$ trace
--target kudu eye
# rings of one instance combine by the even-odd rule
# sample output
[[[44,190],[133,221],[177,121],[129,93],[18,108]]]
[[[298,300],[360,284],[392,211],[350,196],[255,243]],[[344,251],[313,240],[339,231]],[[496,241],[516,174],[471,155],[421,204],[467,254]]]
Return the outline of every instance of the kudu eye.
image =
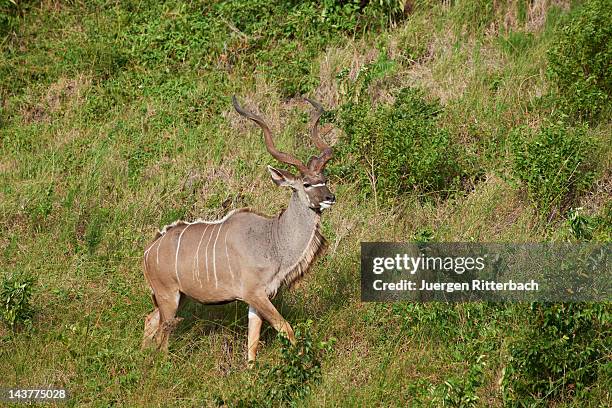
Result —
[[[305,183],[302,185],[306,188],[312,187],[311,186],[311,184],[309,183]]]

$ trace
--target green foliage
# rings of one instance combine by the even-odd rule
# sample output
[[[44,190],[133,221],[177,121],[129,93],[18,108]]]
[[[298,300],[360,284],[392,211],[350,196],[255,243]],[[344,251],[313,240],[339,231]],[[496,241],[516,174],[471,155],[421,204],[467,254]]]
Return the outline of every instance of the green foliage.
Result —
[[[470,367],[467,374],[463,376],[453,377],[447,380],[441,385],[432,389],[432,402],[437,406],[445,406],[460,408],[471,408],[479,406],[480,399],[476,393],[478,389],[482,384],[484,377],[484,354],[477,357],[476,361]]]
[[[498,334],[510,335],[509,324],[523,313],[519,306],[488,303],[449,304],[440,302],[422,303],[407,303],[397,302],[390,304],[374,304],[366,310],[364,318],[373,328],[378,326],[399,328],[401,334],[394,335],[393,331],[386,331],[381,335],[387,347],[391,347],[406,336],[420,338],[419,342],[434,342],[434,349],[445,349],[444,363],[454,368],[453,373],[439,382],[428,382],[411,385],[419,403],[413,406],[433,406],[468,407],[481,406],[482,389],[486,381],[486,375],[491,357],[500,347]]]
[[[16,0],[0,0],[0,36],[5,35],[12,30],[17,26],[18,5]]]
[[[0,65],[0,95],[5,91],[20,94],[30,81],[50,82],[62,76],[85,72],[91,73],[105,91],[113,86],[113,80],[120,79],[121,85],[111,92],[116,99],[116,93],[130,94],[134,85],[143,85],[140,78],[126,79],[134,74],[133,70],[148,74],[197,73],[224,81],[231,72],[248,77],[255,71],[262,74],[278,87],[279,92],[286,97],[311,91],[317,83],[315,60],[324,47],[340,42],[345,38],[364,35],[369,31],[381,30],[404,17],[399,1],[389,0],[363,3],[359,1],[273,1],[250,0],[206,2],[148,1],[127,1],[120,4],[94,3],[84,5],[73,14],[62,18],[65,24],[79,24],[79,30],[64,34],[58,21],[35,21],[46,24],[48,41],[41,42],[28,35],[34,30],[26,25],[18,25],[20,14],[37,10],[34,6],[21,7],[20,2],[0,1],[0,36],[4,37],[3,61]],[[25,62],[20,51],[28,41],[36,41],[29,51],[33,55]],[[98,99],[97,104],[110,102]],[[17,36],[7,35],[14,30]]]
[[[583,208],[571,208],[568,212],[566,218],[566,225],[569,233],[574,239],[582,241],[611,242],[612,233],[612,203],[608,202],[599,214],[586,214]]]
[[[336,79],[339,80],[339,85],[347,101],[357,103],[362,102],[367,100],[369,95],[367,93],[368,89],[373,82],[393,73],[397,66],[397,62],[389,58],[386,51],[383,49],[379,51],[378,58],[373,62],[363,65],[358,71],[354,80],[349,79],[350,69],[346,68],[342,70],[336,75]]]
[[[286,337],[279,333],[278,338],[281,343],[281,359],[276,365],[266,364],[255,366],[255,372],[258,378],[254,387],[247,392],[251,394],[247,399],[243,398],[231,404],[232,406],[253,407],[295,406],[297,402],[303,399],[311,393],[313,387],[321,381],[322,377],[321,365],[325,354],[331,352],[335,339],[328,341],[316,341],[312,335],[312,321],[308,321],[295,327],[296,345],[292,345]],[[219,401],[221,405],[225,401]]]
[[[399,11],[399,2],[388,0],[377,2],[369,2],[364,5],[358,1],[345,1],[328,0],[321,2],[281,2],[276,6],[278,11],[272,15],[256,20],[252,25],[236,19],[235,2],[231,2],[231,7],[225,7],[225,18],[232,21],[238,28],[243,27],[247,36],[256,38],[245,61],[250,65],[259,63],[260,69],[270,78],[274,78],[278,83],[283,96],[289,96],[306,93],[314,89],[317,80],[312,62],[325,46],[332,44],[344,35],[356,36],[367,30],[378,30],[404,16]],[[251,12],[244,17],[249,23],[257,13]],[[265,2],[258,10],[269,10],[269,3]],[[250,1],[244,1],[251,10],[256,6]]]
[[[331,172],[346,178],[359,180],[362,192],[389,200],[407,192],[416,191],[422,194],[435,194],[445,197],[459,187],[460,178],[464,173],[461,162],[464,154],[460,146],[453,143],[448,131],[439,127],[436,119],[441,109],[439,103],[426,101],[422,91],[412,88],[404,88],[398,92],[394,104],[375,107],[368,101],[352,102],[342,106],[337,114],[339,124],[344,132],[344,137],[336,146],[337,155],[336,163],[329,168]]]
[[[451,11],[456,15],[455,20],[461,23],[461,29],[465,31],[466,29],[476,31],[482,30],[489,26],[494,17],[497,8],[496,5],[486,0],[475,0],[468,2],[458,2],[457,6]]]
[[[589,0],[572,14],[568,22],[559,29],[554,43],[548,52],[548,76],[558,91],[558,102],[567,113],[579,118],[596,118],[604,112],[610,112],[610,103],[612,103],[612,31],[612,3],[607,0]]]
[[[19,274],[15,273],[10,273],[3,278],[0,288],[0,316],[6,325],[13,329],[18,325],[27,325],[31,323],[34,311],[30,303],[33,291],[34,283],[34,279],[31,275],[24,273]]]
[[[281,345],[281,363],[276,365],[262,367],[260,374],[260,383],[266,391],[264,397],[265,405],[272,405],[276,402],[288,402],[301,399],[308,395],[311,391],[312,387],[318,383],[322,377],[321,367],[322,357],[331,350],[333,342],[317,342],[313,340],[311,331],[312,321],[308,321],[304,324],[297,326],[295,331],[297,346],[292,346],[287,338],[280,335]]]
[[[524,128],[516,130],[512,136],[514,156],[513,171],[514,176],[524,184],[531,200],[537,207],[542,215],[551,217],[570,205],[582,193],[591,186],[595,175],[593,159],[595,146],[594,141],[587,136],[585,127],[569,128],[562,122],[557,122],[544,125],[536,135],[532,136],[530,131]]]
[[[203,11],[201,5],[193,3],[162,2],[147,4],[133,4],[128,15],[130,24],[125,32],[121,33],[123,41],[127,43],[132,58],[140,64],[151,67],[164,66],[175,69],[180,69],[183,64],[194,68],[200,65],[209,66],[222,52],[222,44],[221,39],[225,32],[220,21],[215,21],[211,12],[211,6],[205,6]]]
[[[593,235],[594,223],[591,217],[589,217],[580,212],[581,208],[570,209],[568,214],[567,221],[568,226],[572,234],[576,239],[590,241]]]
[[[148,67],[164,67],[179,70],[185,65],[193,69],[237,69],[251,72],[254,66],[268,77],[276,82],[283,96],[290,96],[308,92],[316,86],[312,62],[325,46],[333,43],[344,35],[354,36],[366,31],[381,29],[403,17],[399,1],[390,0],[371,2],[363,5],[358,1],[340,1],[272,2],[259,0],[216,1],[208,5],[176,3],[133,5],[138,13],[129,15],[130,28],[121,33],[121,41],[127,45],[132,60]]]
[[[532,320],[526,324],[523,334],[510,345],[510,359],[504,371],[502,382],[502,390],[505,403],[509,406],[530,406],[534,403],[575,396],[578,401],[587,388],[596,381],[608,363],[609,351],[612,346],[612,340],[608,334],[612,328],[610,303],[574,303],[572,304],[532,304]]]
[[[429,228],[422,228],[415,232],[415,233],[412,238],[412,240],[418,243],[425,243],[432,242],[435,238],[435,232]]]

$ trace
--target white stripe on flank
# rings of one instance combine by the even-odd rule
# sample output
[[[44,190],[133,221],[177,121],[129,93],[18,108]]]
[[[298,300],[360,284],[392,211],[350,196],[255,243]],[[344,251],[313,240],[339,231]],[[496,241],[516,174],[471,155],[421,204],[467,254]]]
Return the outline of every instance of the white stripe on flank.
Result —
[[[167,235],[163,235],[158,241],[158,245],[156,251],[156,265],[159,266],[159,249],[161,245],[161,243],[165,237]]]
[[[148,280],[147,274],[148,275],[147,267],[148,259],[148,255],[151,249],[155,244],[157,242],[153,242],[146,250],[144,253],[144,273]]]
[[[199,261],[199,254],[201,245],[204,237],[209,226],[207,224],[200,239],[196,252],[196,266],[195,270],[193,274],[195,281],[195,275],[197,271],[197,278],[199,282],[200,286],[201,289],[202,287],[202,283],[200,278]]]
[[[143,260],[143,272],[145,279],[149,285],[150,288],[150,281],[148,275],[146,260],[147,259]]]
[[[219,287],[218,286],[218,283],[216,269],[216,245],[219,235],[220,231],[222,227],[222,224],[220,224],[219,227],[215,241],[213,247],[213,269],[215,280],[215,288]]]
[[[228,254],[227,239],[227,234],[229,230],[229,228],[226,228],[226,231],[224,235],[224,239],[225,251],[226,256],[229,270],[233,280],[235,279],[234,276],[233,272],[231,268],[231,264],[230,259]]]
[[[214,230],[214,225],[213,228],[213,233],[212,231],[210,235],[207,244],[206,248],[205,261],[207,278],[207,282],[210,281],[209,275],[208,264],[208,250],[210,242],[211,241]]]
[[[181,287],[180,282],[178,271],[178,256],[180,248],[181,240],[182,236],[185,232],[191,225],[192,224],[189,224],[182,230],[179,236],[177,246],[175,257],[175,273],[177,280],[177,281],[179,288]]]
[[[154,242],[145,250],[144,255],[146,261],[148,258],[148,254],[151,249],[155,244],[157,242]]]

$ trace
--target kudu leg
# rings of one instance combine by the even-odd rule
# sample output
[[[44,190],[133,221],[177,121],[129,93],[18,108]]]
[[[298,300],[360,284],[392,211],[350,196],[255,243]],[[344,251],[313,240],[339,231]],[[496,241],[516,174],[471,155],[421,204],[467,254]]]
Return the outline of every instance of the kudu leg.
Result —
[[[155,336],[159,328],[160,318],[160,313],[158,308],[156,306],[155,310],[148,315],[145,320],[143,340],[142,343],[142,349],[146,348],[151,347],[154,343]]]
[[[257,310],[258,314],[270,323],[276,330],[285,334],[293,345],[297,344],[293,330],[290,325],[282,316],[267,297],[260,297],[248,301],[249,305],[253,306]]]
[[[261,327],[263,321],[256,309],[249,305],[248,320],[248,363],[254,362],[256,356],[259,343]]]
[[[158,296],[156,293],[156,298],[158,302],[158,306],[160,314],[160,319],[159,328],[155,336],[158,349],[164,351],[168,351],[168,342],[170,335],[174,329],[182,319],[174,317],[179,307],[181,295],[178,291],[173,294],[170,294],[166,296]]]

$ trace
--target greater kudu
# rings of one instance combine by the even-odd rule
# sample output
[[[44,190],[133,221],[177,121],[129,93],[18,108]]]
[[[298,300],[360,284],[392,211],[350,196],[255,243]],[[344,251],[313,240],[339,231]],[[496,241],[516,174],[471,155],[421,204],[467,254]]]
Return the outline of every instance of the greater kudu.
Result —
[[[144,252],[144,275],[150,286],[155,309],[145,319],[143,346],[156,344],[159,349],[167,350],[169,336],[179,319],[174,318],[182,298],[187,296],[205,304],[218,304],[239,300],[249,303],[248,322],[248,360],[253,361],[256,355],[263,317],[277,330],[286,334],[291,342],[296,343],[292,328],[270,301],[281,285],[290,286],[305,273],[325,247],[325,241],[320,231],[320,218],[322,210],[334,204],[335,198],[327,186],[323,170],[333,151],[318,135],[318,124],[324,109],[317,102],[306,99],[317,110],[310,136],[322,154],[312,157],[306,165],[292,155],[278,151],[273,142],[271,130],[262,118],[240,107],[233,96],[233,106],[239,114],[257,123],[262,129],[267,150],[275,159],[295,167],[300,172],[297,176],[288,171],[267,166],[272,178],[277,185],[290,187],[293,192],[287,208],[275,217],[264,217],[245,208],[233,211],[219,221],[176,222],[161,229],[153,241]]]

